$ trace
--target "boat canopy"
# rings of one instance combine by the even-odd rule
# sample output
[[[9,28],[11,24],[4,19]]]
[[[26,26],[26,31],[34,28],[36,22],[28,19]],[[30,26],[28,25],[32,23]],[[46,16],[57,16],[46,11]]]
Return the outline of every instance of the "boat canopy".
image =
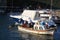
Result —
[[[11,15],[11,17],[18,18],[20,19],[21,17],[23,20],[27,20],[28,22],[29,18],[32,20],[36,20],[34,21],[39,20],[40,20],[41,17],[49,17],[51,15],[47,13],[49,12],[46,10],[24,10],[22,14],[18,16],[15,16]]]

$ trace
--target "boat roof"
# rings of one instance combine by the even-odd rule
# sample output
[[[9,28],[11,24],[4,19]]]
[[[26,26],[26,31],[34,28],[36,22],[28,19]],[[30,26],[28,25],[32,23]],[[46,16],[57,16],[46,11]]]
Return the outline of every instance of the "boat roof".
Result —
[[[29,18],[32,20],[39,20],[41,18],[39,17],[38,17],[41,12],[41,15],[40,16],[48,17],[50,15],[48,14],[44,14],[44,13],[49,11],[45,10],[24,10],[22,14],[21,15],[17,15],[13,16],[15,15],[10,15],[10,17],[16,18],[20,19],[21,18],[24,20],[29,20]],[[37,13],[38,12],[40,13]]]

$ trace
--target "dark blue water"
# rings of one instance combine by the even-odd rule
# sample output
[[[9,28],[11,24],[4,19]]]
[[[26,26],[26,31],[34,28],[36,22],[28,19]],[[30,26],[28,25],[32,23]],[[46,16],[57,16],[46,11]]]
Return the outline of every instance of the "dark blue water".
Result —
[[[58,25],[57,32],[56,30],[53,36],[45,35],[32,35],[27,33],[19,32],[17,28],[18,27],[16,27],[9,29],[9,25],[13,24],[14,22],[15,21],[8,16],[10,15],[0,15],[0,40],[60,40],[60,25]]]

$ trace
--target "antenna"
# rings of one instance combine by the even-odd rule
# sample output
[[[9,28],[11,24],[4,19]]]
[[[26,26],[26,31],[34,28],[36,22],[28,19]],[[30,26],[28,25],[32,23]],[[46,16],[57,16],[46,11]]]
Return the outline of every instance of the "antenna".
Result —
[[[51,6],[50,10],[52,15],[54,14],[52,10],[53,10],[52,5],[53,7],[53,0],[51,0]]]
[[[12,1],[12,13],[13,11],[13,0]]]
[[[52,12],[52,10],[53,0],[51,0],[51,8],[50,8]]]

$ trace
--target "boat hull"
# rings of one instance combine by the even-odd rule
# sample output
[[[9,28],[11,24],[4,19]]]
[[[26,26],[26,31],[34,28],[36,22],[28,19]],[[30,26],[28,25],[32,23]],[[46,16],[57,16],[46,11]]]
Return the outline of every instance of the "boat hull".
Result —
[[[48,30],[50,31],[46,30],[34,30],[30,28],[26,28],[18,26],[18,30],[23,32],[35,34],[46,35],[53,35],[54,34],[54,30]]]

